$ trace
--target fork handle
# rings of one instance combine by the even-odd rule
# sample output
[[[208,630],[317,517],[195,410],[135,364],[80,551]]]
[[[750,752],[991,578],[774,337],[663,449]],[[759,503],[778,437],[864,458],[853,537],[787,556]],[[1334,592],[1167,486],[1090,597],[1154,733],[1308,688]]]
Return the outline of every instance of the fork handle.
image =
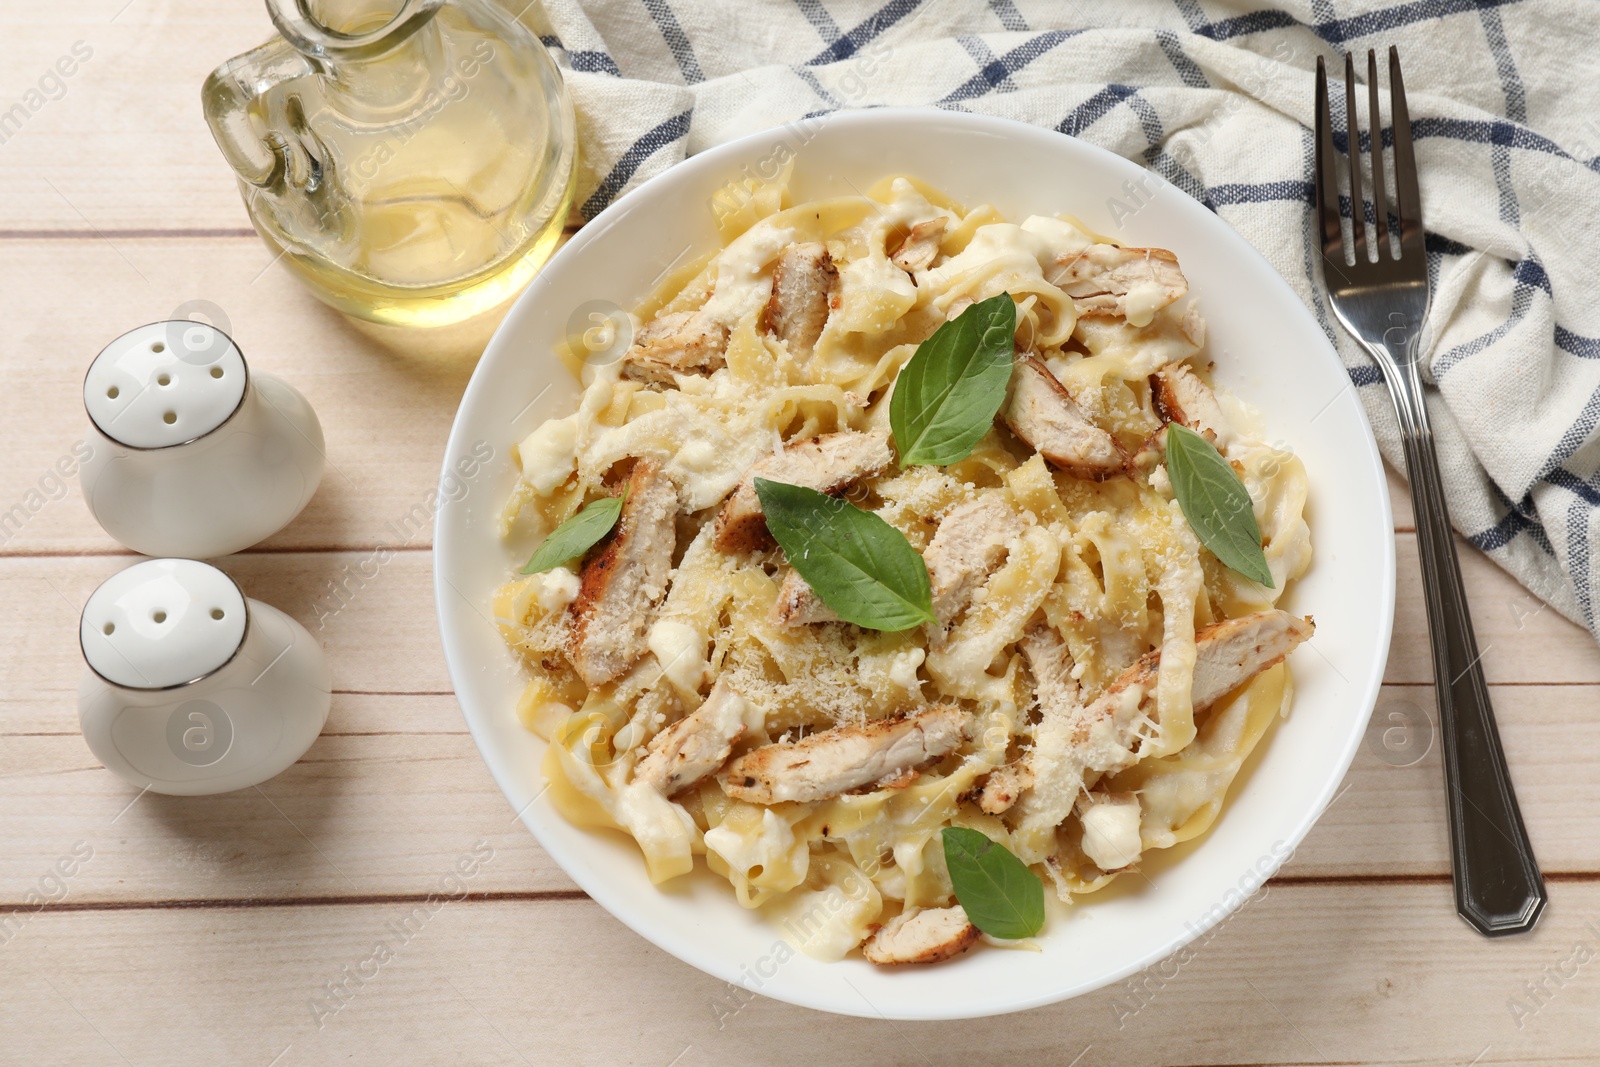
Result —
[[[1492,937],[1531,930],[1547,901],[1545,886],[1525,829],[1504,756],[1468,608],[1415,353],[1392,364],[1380,358],[1397,409],[1409,474],[1428,617],[1447,791],[1454,888],[1458,913],[1480,933]]]

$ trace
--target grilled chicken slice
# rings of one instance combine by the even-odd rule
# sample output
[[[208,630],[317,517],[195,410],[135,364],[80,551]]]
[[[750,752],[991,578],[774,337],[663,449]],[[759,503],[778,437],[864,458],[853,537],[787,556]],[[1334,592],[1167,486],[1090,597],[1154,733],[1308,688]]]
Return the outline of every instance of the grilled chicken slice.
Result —
[[[1019,644],[1034,681],[1034,693],[1043,715],[1049,718],[1068,714],[1079,703],[1079,683],[1071,674],[1074,665],[1071,653],[1057,631],[1047,623],[1039,623],[1025,632]],[[999,767],[987,776],[978,797],[979,806],[986,814],[997,815],[1008,810],[1033,783],[1033,774],[1026,759]]]
[[[1082,251],[1061,256],[1049,280],[1073,298],[1081,315],[1107,315],[1123,317],[1131,326],[1142,327],[1148,325],[1156,312],[1182,297],[1187,291],[1187,283],[1176,258],[1170,251],[1157,248],[1125,248],[1107,244],[1095,244]]]
[[[981,810],[990,815],[999,815],[1010,809],[1024,792],[1033,784],[1033,775],[1026,761],[1020,760],[996,768],[987,775],[978,795],[978,803]]]
[[[834,493],[862,477],[873,475],[888,467],[892,460],[887,435],[880,431],[860,432],[847,430],[787,444],[781,451],[754,463],[718,513],[712,544],[720,551],[734,553],[750,551],[772,545],[754,484],[756,477]]]
[[[1011,379],[1011,393],[1003,413],[1004,420],[1015,435],[1056,466],[1080,478],[1100,480],[1123,471],[1125,460],[1121,447],[1112,436],[1091,422],[1041,360],[1030,356],[1018,363]]]
[[[1275,608],[1203,626],[1196,633],[1196,659],[1190,698],[1195,713],[1201,712],[1255,676],[1278,663],[1314,633],[1314,623]],[[1097,703],[1113,695],[1134,689],[1144,690],[1151,697],[1159,676],[1161,654],[1159,649],[1147,653],[1128,667],[1102,694]]]
[[[949,221],[944,215],[915,224],[890,255],[891,262],[911,274],[929,268],[939,252],[942,239]]]
[[[1130,792],[1108,793],[1091,791],[1079,801],[1077,808],[1082,829],[1081,848],[1085,855],[1103,871],[1112,872],[1129,866],[1137,861],[1143,850],[1140,830],[1142,811],[1137,796]]]
[[[654,459],[636,459],[627,478],[625,502],[620,517],[604,548],[583,567],[578,594],[571,608],[573,619],[567,654],[576,672],[590,689],[606,683],[625,673],[647,650],[647,631],[659,604],[667,591],[676,541],[677,488]]]
[[[1024,533],[1027,523],[996,493],[988,493],[954,507],[942,519],[924,554],[931,584],[933,609],[942,626],[948,626],[971,602],[974,596],[1004,559],[1008,542]]]
[[[772,614],[773,621],[780,626],[801,626],[824,622],[839,621],[839,617],[804,580],[797,571],[790,570],[781,584]]]
[[[1178,422],[1194,430],[1213,443],[1226,426],[1226,421],[1216,397],[1210,387],[1185,363],[1175,362],[1150,375],[1151,398],[1156,414],[1164,423]]]
[[[721,677],[698,709],[655,736],[647,746],[647,754],[634,769],[634,780],[648,783],[665,796],[670,797],[719,770],[730,754],[734,743],[745,731],[746,701],[725,679]]]
[[[909,909],[875,929],[862,945],[863,956],[875,964],[888,965],[941,962],[963,952],[979,940],[980,934],[960,905],[945,908]]]
[[[806,802],[827,799],[874,783],[895,784],[903,772],[928,764],[956,749],[963,742],[966,713],[958,707],[940,706],[918,714],[877,720],[862,725],[841,726],[815,733],[797,741],[775,743],[753,750],[733,760],[721,777],[723,792],[737,800],[767,805],[788,801]]]
[[[660,316],[640,329],[623,357],[623,371],[627,377],[651,384],[673,385],[677,373],[709,374],[725,365],[725,352],[729,334],[728,329],[703,310],[670,313]]]
[[[1042,708],[1070,708],[1079,702],[1079,683],[1073,676],[1074,661],[1070,651],[1059,633],[1048,622],[1040,622],[1024,633],[1019,645],[1034,680],[1036,694]]]
[[[1113,774],[1137,761],[1138,729],[1153,709],[1161,652],[1155,649],[1134,663],[1091,703],[1068,710],[1046,708],[1027,760],[1035,781],[1019,803],[1022,816],[1018,834],[1026,836],[1058,826],[1077,803],[1089,773]],[[1196,634],[1197,655],[1191,694],[1193,709],[1200,713],[1264,670],[1278,663],[1314,632],[1313,623],[1275,608],[1203,627]],[[1043,857],[1023,857],[1028,863]]]
[[[825,245],[817,242],[788,245],[779,256],[773,270],[772,293],[764,313],[765,329],[785,343],[791,356],[799,358],[808,357],[825,326],[830,312],[838,303],[839,274]]]
[[[1300,618],[1277,608],[1215,623],[1200,629],[1196,634],[1197,654],[1191,697],[1194,710],[1203,711],[1263,671],[1277,664],[1315,632],[1312,618]],[[1150,660],[1148,684],[1154,684],[1154,672],[1159,663],[1159,652],[1152,652],[1143,659]]]

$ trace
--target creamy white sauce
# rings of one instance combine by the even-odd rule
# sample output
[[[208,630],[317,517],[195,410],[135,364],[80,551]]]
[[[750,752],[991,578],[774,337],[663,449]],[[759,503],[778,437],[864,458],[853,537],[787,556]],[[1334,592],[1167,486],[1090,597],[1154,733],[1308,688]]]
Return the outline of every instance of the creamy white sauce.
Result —
[[[716,258],[716,280],[714,290],[704,309],[717,321],[730,328],[766,303],[771,294],[771,275],[768,268],[786,246],[795,241],[795,230],[764,220],[751,228],[728,245]]]
[[[677,689],[686,694],[697,692],[708,670],[707,651],[709,639],[706,634],[680,621],[661,618],[650,627],[647,640],[648,648],[660,664],[667,678]]]
[[[1030,216],[1021,225],[1021,230],[1044,239],[1050,256],[1050,264],[1063,255],[1075,255],[1095,244],[1093,238],[1073,224],[1061,219],[1045,216]]]
[[[733,489],[749,466],[771,450],[772,436],[737,432],[737,426],[726,421],[721,411],[702,409],[680,391],[667,391],[664,407],[633,419],[619,427],[600,427],[584,449],[586,467],[599,471],[628,456],[648,456],[660,460],[680,490],[683,510],[695,511],[714,505]],[[684,382],[704,380],[685,376]]]
[[[634,836],[647,856],[689,855],[697,829],[688,813],[681,807],[669,801],[651,785],[640,782],[631,782],[614,790],[611,813],[621,827]]]
[[[916,673],[926,657],[926,651],[920,647],[915,647],[895,654],[891,662],[888,673],[891,682],[902,689],[914,691],[919,690],[922,683]]]
[[[1142,376],[1153,373],[1169,363],[1185,359],[1199,351],[1179,330],[1162,330],[1153,336],[1132,327],[1124,321],[1108,317],[1088,317],[1078,321],[1074,335],[1092,355],[1103,355],[1123,363],[1135,375]],[[1170,305],[1158,312],[1156,316],[1177,314]]]
[[[751,874],[754,868],[794,863],[796,841],[789,824],[769,809],[762,812],[761,828],[759,834],[750,834],[722,825],[712,828],[705,833],[704,838],[707,849],[722,858],[734,870],[748,877],[757,877],[759,873]],[[802,873],[805,869],[804,855],[808,855],[808,850],[801,848],[798,866]]]
[[[1042,279],[1041,260],[1051,256],[1048,242],[1042,237],[1011,223],[993,223],[978,228],[966,248],[940,265],[925,272],[934,288],[943,288],[963,273],[978,269],[997,274],[1016,272]]]
[[[1153,320],[1156,312],[1168,303],[1165,288],[1156,282],[1147,280],[1139,282],[1130,287],[1123,299],[1125,318],[1130,325],[1139,328],[1147,327]]]
[[[827,332],[849,332],[876,335],[893,328],[904,314],[916,301],[917,289],[908,274],[884,256],[868,256],[848,262],[841,268],[841,287],[842,299],[839,307],[830,315],[826,328]]]
[[[1138,801],[1130,797],[1124,801],[1096,797],[1081,815],[1083,852],[1102,870],[1111,871],[1127,866],[1138,860],[1142,850],[1140,831],[1141,811]]]
[[[541,495],[547,495],[564,482],[576,468],[576,450],[579,434],[577,418],[576,414],[559,419],[548,420],[523,439],[518,448],[523,479]]]
[[[555,567],[536,576],[534,597],[541,608],[547,614],[562,610],[576,599],[581,585],[578,575],[567,567]]]
[[[1032,216],[1019,225],[1008,223],[991,223],[978,228],[966,248],[940,265],[924,272],[933,288],[944,288],[966,272],[982,271],[991,278],[989,289],[1002,282],[1001,288],[1015,288],[1019,280],[1034,280],[1043,285],[1046,269],[1053,270],[1059,258],[1075,255],[1093,243],[1090,238],[1070,223],[1055,218]],[[992,294],[985,291],[969,294],[976,300]]]
[[[907,230],[919,223],[942,217],[958,222],[957,217],[950,211],[937,207],[919,192],[912,183],[903,178],[895,178],[891,184],[891,201],[874,212],[874,217],[881,220],[883,228]]]

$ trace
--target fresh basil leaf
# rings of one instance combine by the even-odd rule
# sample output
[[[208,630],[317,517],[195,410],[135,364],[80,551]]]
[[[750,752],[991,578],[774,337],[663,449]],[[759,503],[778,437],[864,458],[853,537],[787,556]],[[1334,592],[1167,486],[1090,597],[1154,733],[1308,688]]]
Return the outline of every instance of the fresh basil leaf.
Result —
[[[869,629],[894,632],[934,620],[929,577],[923,559],[900,532],[877,515],[862,510],[848,502],[808,488],[757,478],[754,483],[769,529],[796,571],[841,619]]]
[[[1266,561],[1251,498],[1241,480],[1226,459],[1204,437],[1180,423],[1169,423],[1166,433],[1167,471],[1178,503],[1201,543],[1226,565],[1247,578],[1271,588],[1275,585]]]
[[[1045,920],[1043,886],[1039,878],[1007,849],[975,829],[947,826],[942,831],[944,855],[956,898],[965,911],[970,922],[984,933],[994,937],[1012,940],[1034,936],[1042,929]]]
[[[608,534],[617,523],[624,503],[624,496],[600,498],[589,503],[555,529],[532,555],[522,570],[523,575],[546,571],[584,553]]]
[[[1015,347],[1016,305],[1009,294],[1003,293],[970,306],[934,331],[898,373],[890,402],[891,427],[902,465],[917,464],[944,465],[966,458],[991,425],[1005,398],[1012,371]]]

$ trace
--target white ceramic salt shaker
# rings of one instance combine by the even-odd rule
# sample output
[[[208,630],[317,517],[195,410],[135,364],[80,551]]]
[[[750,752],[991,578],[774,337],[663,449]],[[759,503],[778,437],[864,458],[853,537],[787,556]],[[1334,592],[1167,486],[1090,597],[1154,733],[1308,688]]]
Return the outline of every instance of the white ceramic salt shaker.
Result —
[[[146,555],[210,558],[239,551],[265,539],[293,519],[315,493],[324,469],[324,437],[314,412],[303,396],[280,378],[250,371],[236,343],[215,327],[189,319],[148,324],[116,338],[96,357],[84,381],[84,400],[96,446],[81,471],[81,487],[91,512],[110,535],[124,545]]]
[[[174,795],[214,794],[252,786],[275,776],[299,759],[321,733],[331,702],[331,679],[325,656],[310,634],[286,613],[246,597],[227,575],[209,564],[187,559],[157,559],[140,562],[111,577],[92,594],[83,611],[79,637],[87,665],[79,689],[80,724],[89,747],[106,767],[136,786]]]

